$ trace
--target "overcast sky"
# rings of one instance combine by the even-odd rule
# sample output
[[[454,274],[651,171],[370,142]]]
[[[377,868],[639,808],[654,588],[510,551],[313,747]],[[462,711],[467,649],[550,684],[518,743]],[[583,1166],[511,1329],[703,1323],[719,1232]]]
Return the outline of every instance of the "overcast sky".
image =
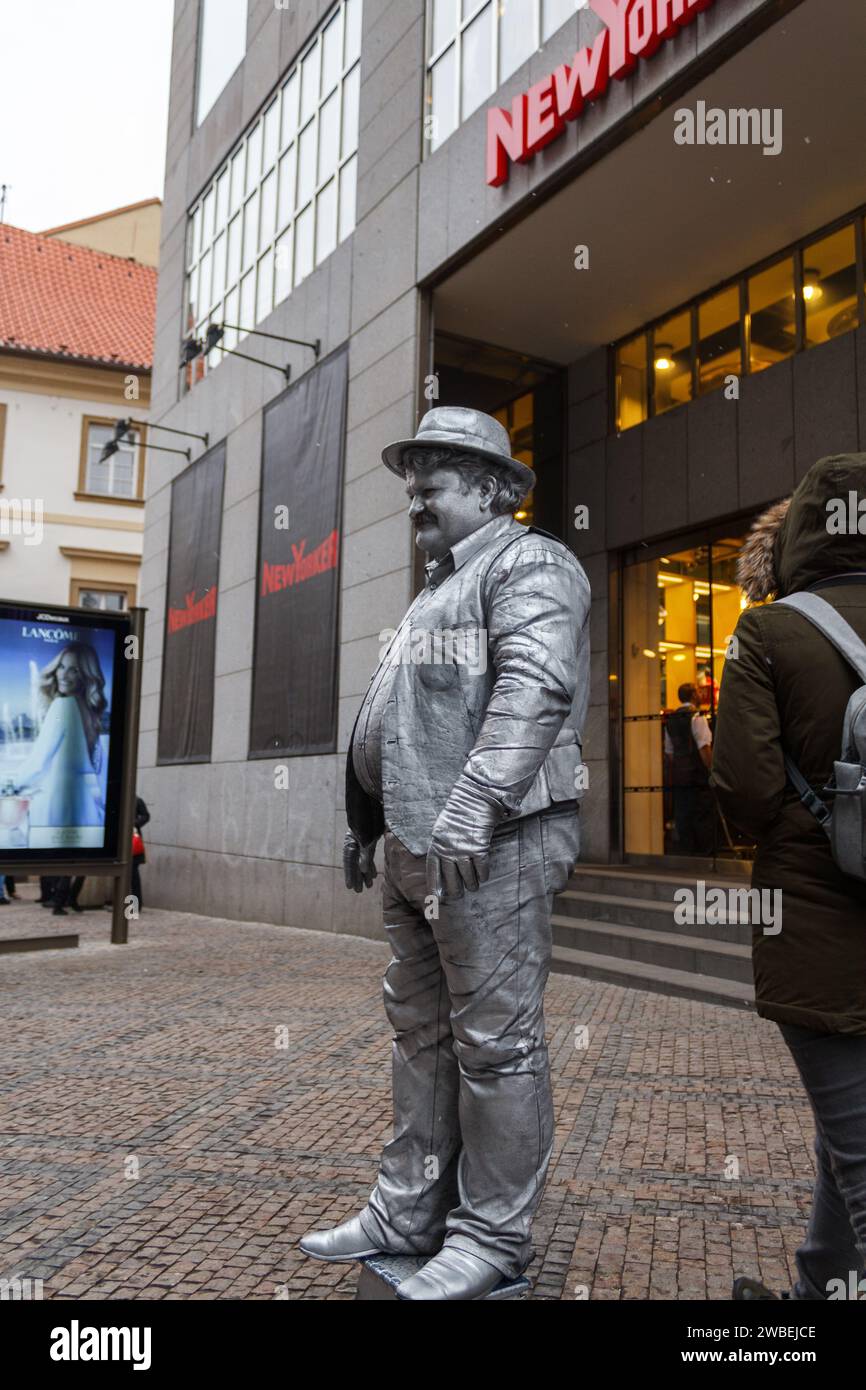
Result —
[[[5,221],[34,232],[163,194],[163,186],[173,9],[173,0],[0,0],[0,182],[11,186],[7,194]]]

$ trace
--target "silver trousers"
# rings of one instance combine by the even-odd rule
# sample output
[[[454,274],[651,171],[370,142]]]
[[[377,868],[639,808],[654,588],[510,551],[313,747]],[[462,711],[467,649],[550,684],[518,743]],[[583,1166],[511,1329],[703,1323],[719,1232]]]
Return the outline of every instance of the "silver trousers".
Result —
[[[376,1186],[360,1219],[371,1239],[392,1251],[433,1255],[445,1244],[482,1257],[509,1278],[516,1277],[531,1260],[530,1226],[543,1189],[553,1143],[553,1115],[542,998],[550,967],[552,900],[565,885],[579,849],[579,820],[572,804],[508,823],[493,834],[488,882],[456,902],[441,903],[427,897],[425,857],[413,856],[390,830],[385,835],[384,922],[393,955],[384,979],[385,1010],[392,1027],[394,1137],[383,1152]]]

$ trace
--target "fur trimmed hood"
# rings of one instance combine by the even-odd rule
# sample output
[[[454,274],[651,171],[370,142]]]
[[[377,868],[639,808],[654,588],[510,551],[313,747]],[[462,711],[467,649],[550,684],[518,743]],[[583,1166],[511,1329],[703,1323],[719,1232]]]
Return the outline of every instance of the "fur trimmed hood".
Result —
[[[737,566],[737,580],[750,602],[758,602],[802,590],[819,581],[839,574],[866,571],[866,537],[858,531],[841,534],[827,526],[831,502],[846,501],[852,493],[866,500],[866,453],[829,456],[818,461],[807,473],[791,496],[773,505],[755,521],[741,551]]]
[[[792,498],[788,497],[770,507],[754,522],[737,560],[737,582],[752,603],[764,601],[774,594],[778,588],[773,551],[783,523],[788,513]]]

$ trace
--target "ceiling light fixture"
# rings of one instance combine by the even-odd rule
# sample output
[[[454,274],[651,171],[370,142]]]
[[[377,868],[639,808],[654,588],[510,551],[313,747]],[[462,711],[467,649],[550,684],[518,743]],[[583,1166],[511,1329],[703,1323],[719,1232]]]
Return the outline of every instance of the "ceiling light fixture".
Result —
[[[806,267],[804,273],[803,298],[808,302],[815,302],[821,299],[824,295],[824,291],[819,281],[820,273],[819,269]]]
[[[675,364],[673,357],[673,345],[667,342],[660,342],[655,345],[655,353],[654,366],[656,371],[661,372],[669,372],[674,368]]]

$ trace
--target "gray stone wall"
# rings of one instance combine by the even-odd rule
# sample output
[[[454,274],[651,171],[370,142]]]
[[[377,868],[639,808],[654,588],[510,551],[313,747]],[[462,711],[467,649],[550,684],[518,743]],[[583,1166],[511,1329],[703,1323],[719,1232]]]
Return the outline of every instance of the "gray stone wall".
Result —
[[[148,610],[143,681],[139,789],[151,808],[145,887],[146,901],[231,917],[370,934],[381,932],[375,894],[346,894],[339,865],[344,823],[343,764],[352,722],[378,652],[380,630],[395,623],[410,602],[412,549],[402,486],[379,462],[383,443],[414,431],[418,351],[416,269],[417,166],[421,147],[423,0],[365,0],[361,68],[357,230],[259,327],[306,340],[321,338],[323,356],[348,340],[350,348],[341,583],[340,710],[338,754],[289,759],[289,791],[274,789],[275,760],[247,761],[263,406],[284,388],[277,372],[230,358],[180,399],[176,369],[180,339],[186,211],[330,7],[328,0],[299,0],[285,12],[262,0],[250,4],[247,56],[199,130],[192,133],[197,5],[181,0],[176,8],[152,420],[228,440],[216,641],[214,730],[211,763],[197,766],[156,767],[171,482],[184,460],[153,453],[148,462],[145,548],[141,602]],[[250,338],[245,350],[279,362],[283,348]],[[289,347],[294,380],[310,365],[310,353]]]
[[[349,384],[341,580],[338,752],[334,755],[290,759],[289,792],[274,790],[274,762],[247,762],[262,410],[283,388],[277,372],[231,358],[182,398],[177,377],[187,211],[330,8],[329,0],[296,0],[284,11],[268,0],[250,0],[247,54],[198,130],[194,123],[197,10],[196,0],[176,0],[151,420],[228,442],[216,641],[214,730],[211,763],[189,767],[156,767],[171,482],[182,462],[169,455],[149,455],[141,602],[148,610],[143,678],[139,790],[151,806],[145,900],[194,911],[364,934],[380,934],[377,894],[346,894],[339,865],[344,822],[343,763],[352,723],[379,648],[379,631],[396,623],[413,595],[413,551],[401,484],[379,464],[382,443],[414,432],[426,359],[426,310],[418,285],[524,201],[712,43],[769,0],[728,0],[712,9],[526,166],[513,167],[508,184],[494,191],[484,183],[484,106],[423,163],[424,0],[363,0],[358,197],[356,231],[259,326],[292,338],[321,339],[323,355],[349,342]],[[587,749],[592,789],[586,817],[585,853],[600,860],[607,856],[607,547],[628,543],[643,525],[664,525],[667,500],[652,501],[642,479],[654,469],[683,470],[682,422],[665,426],[675,445],[670,458],[664,429],[650,444],[635,430],[607,454],[605,353],[601,351],[570,370],[569,507],[590,496],[598,524],[575,542],[593,583],[593,686]],[[584,10],[519,70],[498,94],[503,104],[596,36],[600,21]],[[712,469],[714,488],[730,487],[729,436],[718,437],[709,418],[705,429],[723,465]],[[260,355],[291,362],[294,380],[311,365],[308,350],[270,344]],[[749,494],[749,445],[736,443],[739,495]],[[808,452],[806,417],[795,450]],[[780,388],[757,381],[755,391],[771,393]]]
[[[487,186],[485,175],[487,100],[421,166],[418,253],[419,279],[435,274],[438,267],[495,228],[529,197],[540,195],[544,185],[563,173],[579,157],[591,158],[616,125],[631,116],[711,48],[759,11],[779,13],[774,0],[719,0],[672,39],[665,42],[649,61],[641,61],[629,78],[613,81],[604,99],[586,109],[578,119],[567,124],[564,133],[524,164],[510,164],[508,181],[497,189]],[[576,50],[592,44],[604,26],[593,10],[582,8],[498,89],[494,103],[508,110],[513,97],[549,75],[562,61],[570,64]]]

